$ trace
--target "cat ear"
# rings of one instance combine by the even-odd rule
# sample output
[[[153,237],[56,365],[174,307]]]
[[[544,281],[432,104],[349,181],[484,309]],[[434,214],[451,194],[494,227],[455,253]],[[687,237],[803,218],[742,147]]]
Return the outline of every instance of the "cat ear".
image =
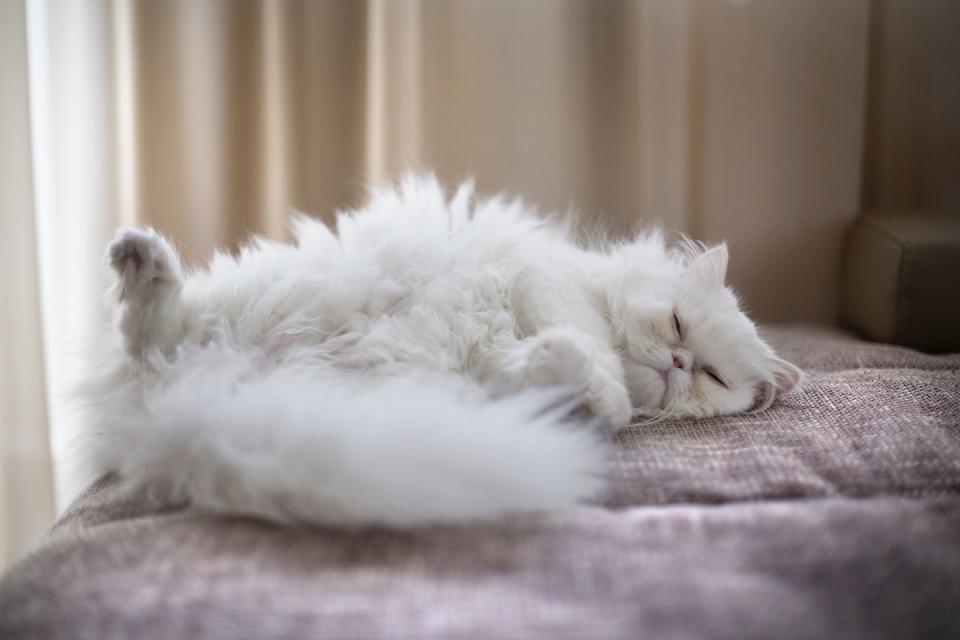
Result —
[[[754,413],[760,413],[768,409],[773,403],[776,397],[776,387],[773,382],[765,381],[758,384],[755,389],[754,408],[749,412]]]
[[[782,395],[788,393],[797,387],[800,383],[803,377],[802,371],[797,367],[791,363],[779,358],[774,358],[774,383],[776,386],[777,395]]]
[[[697,256],[687,267],[686,274],[702,285],[710,288],[723,286],[725,280],[728,261],[728,251],[726,243],[722,243]]]
[[[773,380],[760,382],[756,388],[755,400],[753,412],[762,412],[769,408],[776,398],[786,394],[798,387],[803,377],[802,371],[794,365],[775,356],[772,361],[773,367]]]

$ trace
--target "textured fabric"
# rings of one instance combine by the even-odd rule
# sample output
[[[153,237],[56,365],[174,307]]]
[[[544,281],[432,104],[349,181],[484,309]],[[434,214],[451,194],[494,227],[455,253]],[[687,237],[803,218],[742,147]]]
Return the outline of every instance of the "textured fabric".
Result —
[[[960,638],[960,356],[928,356],[890,345],[871,345],[829,328],[772,329],[768,334],[783,354],[808,370],[805,391],[758,415],[633,427],[617,437],[609,492],[593,506],[481,526],[438,528],[410,533],[283,528],[250,520],[214,518],[184,507],[150,508],[141,500],[119,498],[109,477],[87,492],[32,553],[12,568],[0,584],[0,638],[687,638]]]
[[[811,329],[767,332],[784,357],[800,364],[808,372],[808,380],[802,391],[787,397],[762,415],[744,415],[697,421],[667,422],[628,430],[619,435],[608,503],[612,505],[665,504],[689,501],[706,502],[828,496],[918,495],[960,492],[960,355],[936,357],[900,348],[853,341],[846,335],[829,329]]]
[[[845,323],[874,339],[937,353],[960,350],[960,297],[956,294],[957,284],[948,274],[960,273],[960,216],[912,213],[908,214],[867,215],[858,219],[848,238],[843,265],[843,286],[841,314]]]

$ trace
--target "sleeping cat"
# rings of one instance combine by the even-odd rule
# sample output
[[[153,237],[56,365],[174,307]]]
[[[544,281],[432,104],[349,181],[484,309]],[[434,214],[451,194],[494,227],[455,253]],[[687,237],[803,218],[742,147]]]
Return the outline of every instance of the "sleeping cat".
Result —
[[[777,394],[793,390],[802,375],[764,343],[724,282],[728,249],[687,243],[669,249],[660,233],[642,234],[631,242],[589,248],[574,241],[564,225],[541,218],[517,200],[476,200],[468,183],[449,199],[434,178],[412,178],[375,192],[365,208],[338,216],[335,232],[306,216],[294,220],[295,246],[257,239],[236,257],[220,252],[206,270],[185,277],[173,247],[152,229],[121,229],[106,253],[116,277],[117,333],[99,349],[105,360],[81,394],[91,412],[87,459],[94,474],[116,471],[126,486],[166,500],[186,500],[203,509],[288,521],[404,526],[485,518],[508,512],[565,507],[595,495],[605,468],[604,430],[625,428],[632,418],[702,417],[768,408]]]

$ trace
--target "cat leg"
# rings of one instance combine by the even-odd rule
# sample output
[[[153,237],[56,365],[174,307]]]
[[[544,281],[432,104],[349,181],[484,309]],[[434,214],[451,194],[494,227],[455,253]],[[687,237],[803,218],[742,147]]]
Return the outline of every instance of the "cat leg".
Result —
[[[180,308],[180,296],[183,278],[178,256],[168,242],[153,229],[120,229],[107,249],[106,258],[117,277],[118,314],[117,325],[129,355],[139,359],[150,349],[170,351],[175,345],[181,331]]]
[[[519,378],[534,386],[569,386],[582,391],[586,403],[591,412],[604,420],[614,429],[619,429],[629,424],[633,409],[623,381],[617,379],[618,366],[614,364],[618,359],[615,353],[604,353],[589,336],[573,328],[555,327],[543,331],[520,345],[509,357],[507,369],[515,381]]]

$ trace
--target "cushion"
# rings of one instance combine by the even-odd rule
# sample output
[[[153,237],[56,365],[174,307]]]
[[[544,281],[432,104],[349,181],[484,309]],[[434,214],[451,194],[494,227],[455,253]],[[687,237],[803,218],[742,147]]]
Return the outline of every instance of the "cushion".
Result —
[[[960,286],[957,281],[960,270],[960,216],[912,213],[908,214],[875,214],[862,216],[856,222],[848,239],[843,267],[841,315],[845,324],[875,340],[899,344],[931,352],[960,351]]]
[[[291,638],[960,638],[960,355],[932,356],[896,346],[868,343],[826,326],[772,327],[766,333],[782,354],[807,369],[807,385],[766,413],[631,427],[616,437],[608,492],[592,504],[562,512],[519,516],[481,526],[441,527],[409,532],[280,527],[248,519],[213,517],[183,505],[151,506],[144,500],[120,497],[110,476],[88,489],[31,553],[10,569],[0,584],[0,638]]]

